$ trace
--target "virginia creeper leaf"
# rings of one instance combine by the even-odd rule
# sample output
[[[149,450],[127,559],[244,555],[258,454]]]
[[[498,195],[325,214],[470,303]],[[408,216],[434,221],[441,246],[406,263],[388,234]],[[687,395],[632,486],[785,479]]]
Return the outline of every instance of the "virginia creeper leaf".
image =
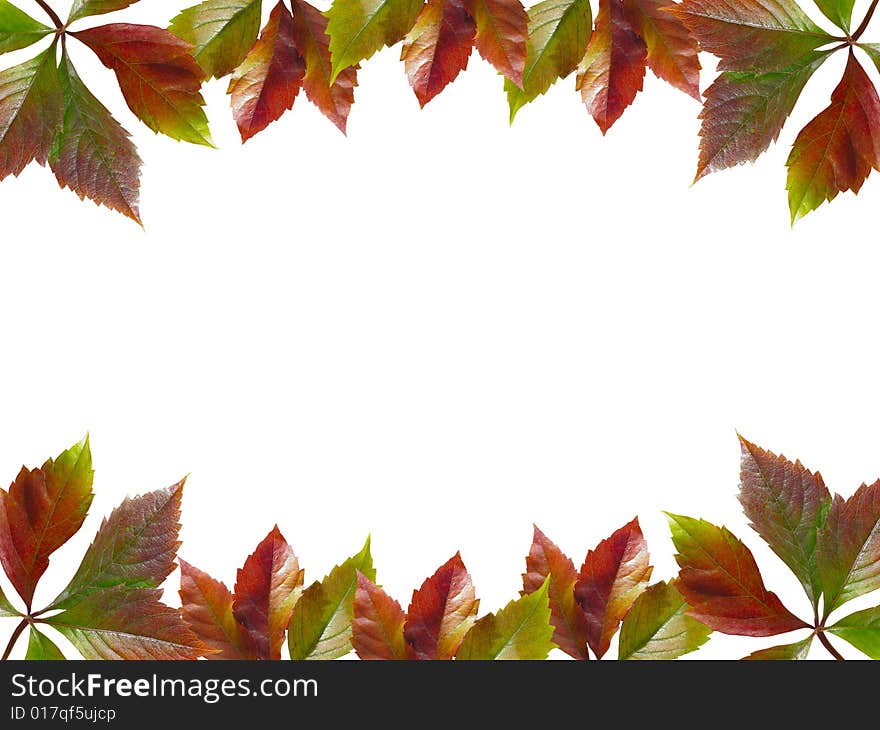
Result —
[[[405,615],[399,603],[359,571],[357,577],[357,587],[353,606],[352,635],[351,642],[359,658],[363,660],[408,660],[408,653],[404,633]]]
[[[657,77],[700,101],[699,79],[700,65],[698,58],[696,41],[679,18],[668,10],[669,0],[624,0],[624,9],[628,16],[631,27],[641,36],[647,48],[647,64]]]
[[[536,591],[522,595],[495,614],[489,614],[476,621],[465,637],[455,657],[460,660],[544,660],[555,646],[552,640],[554,629],[550,621],[551,615],[548,592],[550,582],[549,577]]]
[[[506,80],[504,86],[508,99],[511,123],[520,108],[546,92],[555,81],[566,77],[577,68],[586,51],[592,28],[592,16],[589,0],[544,0],[529,8],[529,35],[521,88],[511,80]]]
[[[207,654],[207,660],[244,660],[257,658],[257,651],[250,634],[236,620],[233,613],[233,596],[224,583],[215,579],[180,559],[181,575],[181,584],[180,593],[183,617],[190,628],[202,642],[217,653]]]
[[[52,604],[51,608],[72,608],[84,599],[103,589],[117,586],[128,589],[156,588],[161,585],[174,568],[178,542],[180,511],[184,480],[174,485],[133,498],[127,498],[104,520],[72,580]]]
[[[0,0],[0,54],[27,47],[51,33],[52,29],[35,20],[7,0]]]
[[[62,109],[62,93],[55,59],[58,46],[54,42],[47,50],[30,60],[0,72],[0,180],[10,175],[16,176],[34,159],[41,165],[45,164],[51,151],[54,138],[61,121]]]
[[[722,73],[706,91],[704,107],[700,114],[701,124],[700,156],[696,176],[697,180],[712,172],[753,161],[776,140],[808,80],[829,56],[826,52],[807,53],[797,62],[783,69],[759,73],[730,71]]]
[[[465,636],[474,623],[479,604],[471,578],[460,556],[458,552],[444,564],[414,592],[408,609],[404,633],[413,657],[420,660],[446,660],[454,657]]]
[[[91,93],[82,82],[68,56],[64,52],[59,71],[64,97],[64,120],[49,159],[50,165],[60,185],[71,189],[82,199],[87,197],[97,203],[111,208],[140,223],[138,204],[141,161],[127,131],[116,121],[110,113]]]
[[[873,659],[880,659],[880,607],[872,607],[852,614],[841,619],[828,629],[829,632],[843,639]]]
[[[830,506],[831,496],[820,475],[810,472],[798,461],[793,463],[784,457],[762,449],[740,437],[742,457],[741,463],[739,500],[752,526],[771,548],[786,564],[798,578],[811,601],[815,604],[821,592],[815,556],[817,534]]]
[[[409,81],[422,108],[465,69],[473,46],[476,29],[474,21],[465,9],[462,0],[428,0],[422,9],[412,29],[407,33],[402,47],[401,58],[404,62]]]
[[[812,634],[804,640],[790,644],[775,646],[770,648],[757,651],[743,658],[745,660],[802,660],[806,659],[814,636]]]
[[[160,132],[175,139],[208,146],[212,145],[200,89],[205,74],[191,54],[192,46],[165,30],[153,26],[122,24],[109,24],[77,32],[72,34],[92,49],[104,65],[114,71],[122,93],[131,111],[154,132]]]
[[[23,467],[8,491],[0,490],[0,561],[17,592],[30,608],[37,583],[48,567],[50,555],[68,541],[82,526],[93,497],[92,488],[93,473],[88,437],[53,459],[49,459],[38,469],[29,470]]]
[[[668,514],[673,542],[678,552],[676,559],[680,567],[680,573],[675,585],[691,608],[688,614],[713,629],[724,633],[751,636],[770,636],[809,626],[788,611],[776,595],[765,588],[759,569],[750,550],[737,538],[724,527],[718,527],[705,521],[678,515]]]
[[[572,561],[535,525],[533,541],[526,560],[527,572],[523,574],[524,593],[532,593],[541,588],[549,577],[548,593],[551,612],[551,622],[554,627],[553,641],[563,651],[576,659],[589,660],[587,645],[588,630],[586,616],[575,600],[574,589],[577,578],[577,572]]]
[[[305,62],[297,51],[294,39],[292,15],[283,2],[279,2],[272,11],[259,39],[247,55],[243,62],[234,72],[228,89],[234,114],[243,142],[261,131],[292,107],[302,84],[305,71]]]
[[[170,21],[169,31],[193,46],[192,53],[209,78],[213,77],[220,78],[232,72],[243,60],[256,41],[260,28],[262,0],[204,0],[206,1],[185,9]]]
[[[46,636],[42,633],[32,624],[29,629],[29,640],[25,660],[65,660],[65,657],[58,647]]]
[[[869,44],[859,44],[860,48],[865,51],[880,71],[880,44]]]
[[[673,10],[697,39],[702,49],[719,57],[718,71],[740,71],[756,73],[783,69],[800,62],[802,58],[823,45],[833,42],[833,38],[816,26],[793,0],[684,0],[681,4],[673,5]]]
[[[332,60],[331,84],[344,69],[360,64],[385,46],[390,46],[401,40],[414,25],[423,5],[423,0],[359,0],[355,3],[348,0],[334,0],[326,15],[328,22],[326,31],[330,38],[330,49]]]
[[[346,655],[351,649],[353,607],[358,581],[358,572],[372,580],[376,580],[370,552],[370,542],[369,538],[360,552],[334,568],[323,580],[315,582],[305,590],[295,606],[288,633],[288,643],[291,659],[297,660],[312,659],[333,659]]]
[[[843,30],[849,32],[855,0],[814,0],[816,4],[824,15],[836,25]]]
[[[637,598],[623,620],[619,639],[618,660],[670,660],[694,651],[707,642],[711,629],[686,614],[688,607],[683,598],[671,582],[661,582],[651,586]]]
[[[258,546],[254,553],[249,556],[237,575],[233,608],[234,618],[249,632],[257,651],[257,659],[280,659],[284,636],[302,587],[304,571],[299,567],[298,560],[284,537],[276,526]]]
[[[357,70],[354,66],[343,69],[333,77],[330,50],[330,39],[326,32],[327,20],[323,14],[304,0],[293,0],[293,30],[295,42],[298,51],[305,60],[306,70],[303,82],[303,87],[309,100],[345,134],[348,115],[354,100],[353,90],[357,83]]]
[[[652,572],[646,542],[639,526],[638,517],[602,541],[594,550],[588,553],[579,573],[573,595],[586,616],[588,645],[600,659],[608,649],[612,638],[634,601],[646,588]]]
[[[0,587],[0,617],[17,617],[21,615],[8,600],[3,591]]]
[[[869,486],[863,485],[846,501],[837,494],[832,502],[823,528],[819,534],[817,546],[817,564],[824,595],[824,613],[826,618],[835,609],[850,600],[880,587],[880,480]]]
[[[642,87],[646,68],[647,50],[645,43],[630,23],[621,0],[600,0],[595,28],[589,42],[585,56],[578,69],[577,87],[588,110],[604,135],[630,104]]]
[[[161,589],[132,589],[119,585],[92,593],[71,608],[45,621],[65,636],[86,659],[174,660],[179,659],[196,659],[209,651],[189,629],[178,611],[159,602]]]
[[[528,14],[520,0],[465,0],[465,6],[476,25],[475,45],[480,55],[500,73],[521,89],[526,58],[528,37]]]
[[[86,17],[104,14],[123,9],[137,2],[139,0],[74,0],[70,12],[68,20],[68,25],[79,19]]]
[[[857,194],[872,169],[880,169],[880,99],[872,82],[850,49],[847,66],[841,81],[832,94],[831,105],[811,121],[798,135],[788,159],[788,177],[789,205],[793,222],[819,207],[823,202],[833,200],[839,192],[850,190]]]

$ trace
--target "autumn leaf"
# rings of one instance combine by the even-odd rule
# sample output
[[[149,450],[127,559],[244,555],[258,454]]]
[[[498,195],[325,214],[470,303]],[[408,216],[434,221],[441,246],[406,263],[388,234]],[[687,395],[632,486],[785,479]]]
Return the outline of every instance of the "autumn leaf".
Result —
[[[833,200],[839,192],[850,190],[857,194],[872,169],[880,169],[880,100],[875,87],[851,50],[843,79],[832,94],[831,105],[805,126],[796,139],[787,162],[788,176],[789,206],[793,222],[819,207],[823,202]]]
[[[296,48],[305,61],[306,72],[303,81],[303,88],[309,100],[331,121],[345,134],[347,119],[354,100],[353,90],[357,83],[357,68],[353,66],[344,69],[334,76],[332,69],[329,37],[326,33],[327,21],[324,15],[304,0],[292,0],[293,11],[293,32]]]
[[[64,119],[49,159],[50,165],[60,185],[71,189],[83,199],[87,197],[97,203],[111,208],[140,223],[138,204],[141,161],[127,131],[116,121],[110,113],[84,85],[65,51],[62,56],[59,72],[64,96]]]
[[[404,632],[405,615],[399,603],[363,574],[358,571],[357,578],[357,585],[353,607],[352,632],[352,644],[359,658],[363,660],[405,660],[409,658]]]
[[[86,598],[109,588],[119,588],[128,590],[154,588],[160,586],[175,567],[176,552],[179,546],[180,510],[184,480],[165,489],[158,490],[133,498],[127,498],[104,520],[72,580],[49,607],[53,609],[71,609]]]
[[[0,180],[10,175],[17,176],[32,160],[44,166],[51,151],[54,138],[62,117],[62,93],[55,58],[58,44],[54,44],[34,58],[0,72]]]
[[[579,67],[576,87],[580,91],[584,102],[603,134],[617,121],[641,89],[646,68],[647,48],[643,39],[635,31],[630,23],[621,0],[600,0],[595,27],[587,48],[586,54]]]
[[[170,21],[169,31],[193,46],[192,53],[209,78],[213,77],[220,78],[230,73],[243,61],[255,42],[260,29],[262,0],[206,0],[196,5],[187,8]]]
[[[501,74],[518,87],[522,88],[529,32],[528,25],[528,14],[520,0],[465,0],[465,7],[475,23],[476,29],[474,44],[481,56]]]
[[[413,27],[405,36],[400,59],[404,61],[409,81],[422,107],[441,91],[465,69],[473,46],[476,30],[476,25],[460,0],[428,0],[422,9]]]
[[[504,86],[508,100],[511,122],[522,107],[546,92],[555,81],[566,77],[577,68],[586,51],[592,28],[592,15],[589,0],[543,0],[529,8],[529,36],[521,88],[511,80],[506,80]]]
[[[544,660],[555,646],[552,640],[554,629],[550,621],[551,615],[548,592],[550,582],[549,578],[536,590],[508,603],[506,607],[494,614],[489,614],[476,621],[466,635],[456,654],[456,660]]]
[[[361,0],[355,3],[348,0],[335,0],[326,14],[328,21],[326,31],[330,38],[330,48],[332,63],[331,84],[345,68],[355,66],[368,59],[385,46],[390,46],[401,40],[414,25],[423,5],[423,0]]]
[[[577,572],[572,561],[535,525],[534,535],[529,554],[526,559],[527,572],[523,574],[523,585],[524,593],[529,594],[539,590],[549,578],[548,593],[551,615],[551,622],[554,627],[553,641],[566,653],[576,659],[589,660],[589,654],[587,650],[588,634],[587,618],[575,599],[574,588],[577,578]]]
[[[108,24],[70,34],[89,47],[106,67],[114,71],[122,93],[131,111],[152,130],[182,141],[203,145],[212,146],[200,90],[204,73],[191,54],[192,46],[165,30],[152,26],[125,24]]]
[[[649,587],[636,599],[624,618],[620,629],[618,660],[671,660],[694,651],[707,642],[711,629],[685,613],[689,607],[671,582],[661,582]]]
[[[676,559],[681,569],[675,585],[691,608],[687,613],[712,629],[724,633],[751,636],[771,636],[809,626],[788,611],[775,593],[767,590],[751,551],[737,538],[724,527],[718,527],[705,521],[678,515],[668,514],[674,544],[678,552]]]
[[[270,17],[257,42],[249,52],[243,62],[234,72],[228,88],[234,114],[243,142],[261,131],[292,107],[302,85],[306,65],[296,48],[293,32],[293,17],[283,2],[279,2],[271,12]]]
[[[197,659],[208,650],[188,628],[178,611],[159,602],[161,589],[132,589],[120,584],[89,594],[67,611],[46,619],[47,623],[64,635],[86,659],[123,659],[154,660]]]
[[[474,623],[479,604],[471,578],[460,556],[458,552],[445,563],[414,592],[408,609],[404,634],[413,657],[420,660],[443,660],[453,658],[467,633]]]
[[[77,20],[87,17],[104,14],[123,9],[137,2],[139,0],[74,0],[71,6],[67,24],[69,25]]]
[[[799,461],[793,462],[764,450],[740,437],[742,457],[741,464],[739,500],[752,526],[771,548],[788,566],[800,581],[812,603],[816,606],[821,592],[815,554],[818,530],[824,522],[831,500],[831,496],[820,475],[810,472]]]
[[[609,648],[611,639],[634,601],[646,588],[652,572],[646,542],[640,528],[637,517],[598,544],[597,548],[589,552],[580,570],[574,590],[575,599],[583,611],[586,618],[588,644],[597,657],[601,658]]]
[[[880,607],[872,607],[852,614],[841,619],[828,628],[828,632],[833,634],[845,640],[868,656],[872,659],[880,659]]]
[[[819,533],[817,545],[817,565],[824,596],[823,606],[825,619],[834,610],[853,598],[863,595],[880,587],[880,480],[869,486],[863,484],[847,501],[836,494],[832,502],[823,528]]]
[[[183,618],[195,635],[215,652],[206,656],[210,660],[240,660],[257,658],[256,646],[249,632],[236,621],[233,612],[233,595],[223,582],[215,580],[207,574],[184,561],[180,559],[181,575],[181,584],[180,593]]]
[[[760,660],[765,661],[780,660],[784,661],[795,660],[806,660],[813,638],[812,634],[804,640],[790,644],[777,646],[757,651],[743,658],[745,660]]]
[[[51,660],[65,660],[65,657],[58,647],[43,633],[41,633],[32,623],[29,628],[29,640],[25,658],[27,660],[34,660],[38,661]]]
[[[23,467],[8,491],[0,490],[0,562],[16,590],[30,611],[36,585],[48,567],[50,555],[67,542],[82,526],[93,498],[92,488],[93,472],[88,437],[53,459],[47,460],[41,468],[31,470]]]
[[[371,580],[376,580],[370,552],[369,538],[360,552],[334,568],[323,580],[315,582],[305,590],[295,606],[288,633],[288,644],[291,660],[334,659],[345,655],[351,650],[352,620],[359,573]]]
[[[24,48],[29,46],[51,33],[52,29],[35,20],[7,0],[0,0],[0,54]]]
[[[276,526],[260,544],[238,572],[233,605],[233,615],[238,622],[250,634],[260,659],[280,659],[284,637],[303,584],[303,573],[291,548]]]

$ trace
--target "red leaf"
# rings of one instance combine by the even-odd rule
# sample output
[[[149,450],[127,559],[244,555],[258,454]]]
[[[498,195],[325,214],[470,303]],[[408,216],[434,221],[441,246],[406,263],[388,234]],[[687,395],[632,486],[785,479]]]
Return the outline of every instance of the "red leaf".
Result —
[[[476,23],[476,33],[474,43],[481,56],[499,72],[519,87],[522,88],[527,49],[528,33],[528,15],[520,0],[465,0],[465,7]]]
[[[599,544],[596,549],[588,553],[579,574],[574,590],[575,598],[586,616],[588,644],[597,657],[601,658],[608,649],[613,636],[634,601],[647,587],[652,571],[649,561],[648,548],[636,517]]]
[[[642,88],[647,58],[647,47],[630,23],[624,10],[622,0],[600,0],[595,29],[588,45],[586,53],[579,69],[577,84],[584,102],[603,134],[617,121]]]
[[[529,594],[539,590],[543,585],[546,578],[551,578],[548,592],[551,612],[551,622],[555,629],[552,641],[561,649],[576,659],[588,660],[590,655],[587,650],[588,636],[587,618],[574,598],[574,587],[578,577],[573,562],[535,525],[533,542],[526,560],[527,571],[523,576],[524,593]]]
[[[259,659],[280,659],[283,640],[303,581],[304,571],[299,568],[298,560],[285,539],[276,526],[249,557],[237,574],[233,612],[236,619],[249,633],[254,642]]]
[[[309,100],[345,134],[347,119],[354,100],[354,88],[357,84],[357,67],[348,67],[341,71],[331,84],[332,70],[329,46],[329,38],[326,33],[327,19],[322,13],[304,0],[292,0],[293,14],[293,33],[297,50],[304,59],[306,68],[303,83],[303,87]]]
[[[183,617],[193,632],[203,642],[218,653],[207,655],[207,659],[230,660],[257,659],[256,650],[252,639],[236,620],[233,614],[233,596],[224,583],[214,579],[209,575],[180,559],[181,575],[181,584],[180,593]]]
[[[449,561],[442,566],[414,592],[408,611],[404,633],[414,658],[425,660],[447,660],[454,656],[467,632],[474,623],[479,602],[475,597],[474,585],[460,556],[457,552]]]
[[[228,89],[234,114],[243,142],[261,131],[292,107],[302,84],[305,73],[305,62],[298,52],[294,40],[292,15],[283,2],[279,2],[272,11],[259,39],[233,74]]]
[[[363,660],[408,660],[407,647],[404,632],[405,615],[399,603],[359,571],[357,577],[357,587],[353,606],[352,635],[352,644],[359,658]]]
[[[405,37],[401,55],[411,85],[422,107],[438,94],[466,68],[473,45],[477,27],[460,0],[428,0],[420,13],[414,26]]]

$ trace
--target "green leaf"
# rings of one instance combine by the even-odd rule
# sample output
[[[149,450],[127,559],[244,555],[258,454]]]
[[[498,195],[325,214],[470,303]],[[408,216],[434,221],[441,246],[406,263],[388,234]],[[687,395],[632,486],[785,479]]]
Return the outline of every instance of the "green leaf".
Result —
[[[260,29],[261,11],[261,0],[207,0],[199,4],[185,9],[172,20],[168,30],[194,46],[193,55],[209,77],[222,77],[232,72],[243,60],[256,41]]]
[[[353,617],[353,605],[358,582],[358,571],[373,582],[376,574],[370,552],[370,538],[360,552],[334,568],[323,580],[317,581],[305,590],[295,606],[288,633],[288,646],[292,660],[334,659],[345,655],[351,651],[351,621]]]
[[[74,0],[71,9],[68,20],[68,25],[79,19],[114,12],[128,7],[139,0]]]
[[[685,614],[689,607],[671,582],[660,582],[650,587],[638,597],[623,620],[619,640],[618,658],[622,660],[664,660],[675,659],[698,648],[707,642],[712,629]]]
[[[17,617],[21,615],[8,600],[3,591],[0,587],[0,617]]]
[[[476,622],[465,637],[456,655],[457,660],[543,660],[556,645],[552,641],[554,629],[550,621],[549,591],[549,577],[538,590],[510,602],[496,614],[489,614]]]
[[[745,660],[802,660],[806,659],[813,639],[813,634],[810,634],[807,638],[802,641],[790,644],[777,646],[757,651],[743,658]]]
[[[6,0],[0,0],[0,54],[27,47],[51,33],[52,29],[37,21]]]
[[[359,0],[355,2],[348,0],[335,0],[326,14],[328,21],[326,32],[329,36],[332,67],[331,85],[344,69],[355,66],[368,59],[385,46],[390,46],[401,40],[412,29],[423,6],[423,0]]]
[[[545,0],[529,8],[529,36],[522,88],[506,78],[504,86],[508,99],[511,123],[520,108],[546,92],[555,81],[564,78],[574,71],[585,54],[592,28],[592,14],[589,0]]]
[[[815,3],[824,15],[836,25],[844,31],[849,32],[850,28],[855,0],[815,0]]]
[[[859,44],[860,48],[865,51],[880,71],[880,44]]]
[[[64,660],[66,659],[62,653],[58,648],[48,637],[43,634],[32,624],[30,628],[29,642],[25,658],[27,660]]]
[[[873,659],[880,659],[880,607],[873,607],[852,614],[841,619],[828,629],[829,632],[843,639]]]

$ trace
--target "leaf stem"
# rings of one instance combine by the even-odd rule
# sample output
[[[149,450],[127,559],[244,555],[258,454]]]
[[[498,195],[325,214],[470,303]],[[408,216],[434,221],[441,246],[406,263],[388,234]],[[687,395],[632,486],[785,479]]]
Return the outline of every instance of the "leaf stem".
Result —
[[[852,41],[855,42],[859,40],[867,28],[877,8],[879,0],[873,0],[867,12],[865,17],[857,29],[852,35]]]
[[[844,658],[834,647],[830,642],[826,636],[823,629],[817,630],[817,633],[819,640],[829,653],[837,660],[844,660]]]
[[[60,31],[64,30],[65,25],[55,11],[43,0],[36,0],[37,4],[45,11],[55,25],[56,30]]]
[[[25,617],[21,621],[13,632],[0,661],[6,661],[10,655],[15,644],[29,623],[29,619]]]

